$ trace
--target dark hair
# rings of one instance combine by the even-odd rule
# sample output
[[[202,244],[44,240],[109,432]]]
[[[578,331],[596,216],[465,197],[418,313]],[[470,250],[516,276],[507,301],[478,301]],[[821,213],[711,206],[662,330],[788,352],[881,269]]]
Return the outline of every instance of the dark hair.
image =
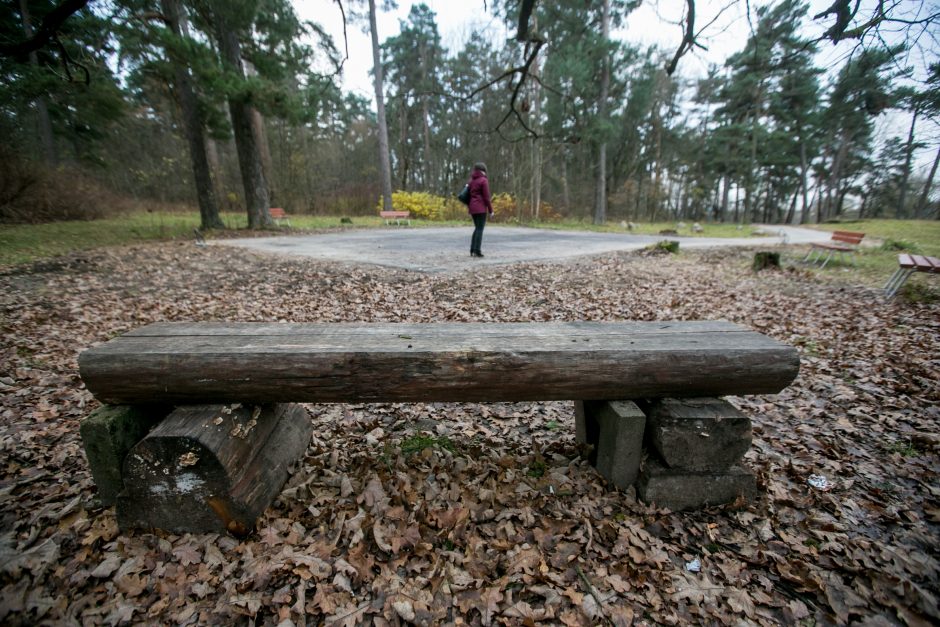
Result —
[[[481,162],[478,162],[474,164],[474,170],[478,170],[483,172],[486,173],[487,169],[485,163]]]

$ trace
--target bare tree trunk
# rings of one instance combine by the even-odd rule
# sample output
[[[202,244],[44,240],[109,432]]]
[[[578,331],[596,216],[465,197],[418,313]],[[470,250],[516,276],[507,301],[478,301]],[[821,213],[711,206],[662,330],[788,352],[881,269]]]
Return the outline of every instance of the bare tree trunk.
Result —
[[[379,155],[383,200],[383,209],[387,211],[392,210],[392,200],[391,173],[389,152],[388,131],[385,108],[383,85],[383,74],[377,26],[375,0],[369,0],[369,13],[373,58],[374,87],[377,111]]]
[[[794,192],[792,200],[790,204],[788,212],[784,220],[784,224],[792,224],[794,220],[795,216],[795,209],[800,193],[799,189]]]
[[[806,151],[806,144],[801,135],[800,146],[801,172],[801,180],[800,184],[802,197],[801,214],[799,223],[802,224],[806,222],[808,209],[808,200],[807,177],[809,166]]]
[[[37,96],[33,102],[36,109],[37,116],[38,132],[44,160],[47,165],[55,166],[57,162],[57,156],[51,122],[47,102],[43,96]],[[19,0],[22,23],[22,27],[27,40],[33,36],[33,29],[27,0]],[[39,68],[38,54],[32,50],[28,56],[30,65]]]
[[[561,172],[562,194],[562,202],[566,212],[570,211],[570,190],[568,176],[568,156],[567,149],[563,149],[561,155]]]
[[[724,178],[724,185],[722,193],[722,198],[720,208],[719,222],[723,223],[727,219],[730,188],[731,184],[731,177],[727,175]]]
[[[898,205],[896,211],[896,218],[907,218],[906,204],[906,200],[909,176],[910,176],[914,142],[915,126],[919,113],[919,109],[915,106],[913,110],[913,114],[906,146],[906,150],[905,163],[902,175]]]
[[[940,160],[940,146],[938,150],[917,205],[915,217],[922,218],[926,217],[925,212],[928,201],[930,191]],[[940,220],[940,211],[938,211],[937,216]]]
[[[218,197],[214,188],[207,154],[204,130],[192,81],[187,65],[180,59],[173,59],[174,82],[182,119],[182,125],[187,139],[200,213],[201,229],[226,228],[219,215]],[[161,6],[168,26],[175,36],[181,37],[183,33],[183,19],[179,0],[161,0]]]
[[[533,137],[532,142],[532,214],[535,221],[539,221],[540,213],[542,176],[542,166],[541,143],[540,137]],[[536,59],[532,64],[534,78],[532,82],[533,112],[533,125],[537,133],[541,134],[541,86],[538,79],[539,63]],[[537,20],[533,20],[533,28],[537,30]]]
[[[602,224],[606,222],[607,208],[606,169],[606,151],[607,145],[605,140],[601,140],[598,145],[596,191],[594,218],[594,224]],[[601,123],[606,122],[610,76],[610,64],[607,51],[605,50],[602,63],[601,84],[598,111],[598,118]],[[602,29],[602,46],[608,46],[610,24],[610,0],[603,0]]]
[[[207,160],[212,182],[212,188],[218,202],[224,208],[225,202],[224,186],[222,181],[223,173],[221,167],[217,142],[210,137],[204,137],[205,143]]]
[[[256,108],[251,107],[252,130],[260,155],[263,175],[268,189],[269,199],[272,204],[275,202],[275,186],[273,176],[274,170],[272,157],[266,131],[264,119],[260,112]]]
[[[260,228],[274,225],[268,210],[270,206],[268,191],[264,176],[260,150],[255,138],[252,117],[252,106],[245,96],[233,96],[229,98],[229,107],[244,190],[249,228]],[[244,70],[241,58],[241,48],[237,33],[229,26],[224,16],[218,10],[215,15],[220,52],[226,69],[240,79],[244,79]]]

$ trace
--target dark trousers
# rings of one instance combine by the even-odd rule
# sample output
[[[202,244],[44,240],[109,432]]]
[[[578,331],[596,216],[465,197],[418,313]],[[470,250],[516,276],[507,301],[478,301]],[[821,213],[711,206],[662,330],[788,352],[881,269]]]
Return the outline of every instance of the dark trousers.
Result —
[[[471,214],[475,227],[472,235],[470,251],[472,253],[482,253],[481,249],[483,232],[485,226],[487,215],[486,213],[481,213],[477,214]]]

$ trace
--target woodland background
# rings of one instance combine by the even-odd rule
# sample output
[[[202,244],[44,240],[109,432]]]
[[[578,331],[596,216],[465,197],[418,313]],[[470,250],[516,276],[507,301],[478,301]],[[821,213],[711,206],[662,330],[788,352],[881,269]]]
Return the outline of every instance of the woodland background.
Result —
[[[220,228],[219,209],[248,211],[250,226],[268,225],[267,206],[282,206],[294,214],[370,214],[396,190],[451,196],[461,187],[474,160],[488,161],[492,188],[510,196],[503,217],[521,220],[568,218],[639,221],[810,222],[852,217],[939,217],[933,194],[938,96],[936,6],[919,2],[839,3],[815,15],[799,0],[747,6],[748,36],[740,50],[699,78],[684,77],[681,56],[694,49],[708,26],[689,0],[682,24],[662,27],[687,30],[678,51],[639,47],[613,36],[639,3],[625,0],[493,1],[484,8],[517,31],[515,39],[496,41],[490,32],[473,32],[455,49],[443,48],[434,13],[424,4],[414,4],[399,33],[381,40],[375,32],[378,106],[338,88],[345,46],[314,23],[301,21],[288,0],[65,0],[17,0],[0,6],[0,132],[5,138],[0,157],[0,219],[7,222],[90,217],[128,207],[199,204],[204,228]],[[323,11],[343,10],[350,28],[367,28],[381,7],[372,0],[322,1]],[[838,45],[847,50],[838,67],[820,67],[820,50]],[[44,26],[64,8],[73,12],[50,29]],[[891,116],[905,121],[887,131],[877,123]]]

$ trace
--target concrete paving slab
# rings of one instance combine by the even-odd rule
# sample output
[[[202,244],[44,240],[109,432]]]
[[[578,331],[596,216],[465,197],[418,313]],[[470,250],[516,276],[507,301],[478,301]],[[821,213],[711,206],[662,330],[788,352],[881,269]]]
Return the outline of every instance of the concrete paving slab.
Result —
[[[430,273],[463,271],[470,267],[541,261],[563,261],[576,257],[596,255],[613,252],[636,250],[665,239],[681,241],[680,249],[726,246],[759,246],[829,240],[829,233],[791,227],[765,227],[770,237],[712,238],[567,231],[491,225],[485,229],[483,245],[485,258],[470,258],[469,245],[472,228],[444,227],[418,228],[368,229],[308,235],[291,235],[257,238],[214,240],[212,244],[243,247],[262,252],[304,256],[322,260],[379,265]]]

